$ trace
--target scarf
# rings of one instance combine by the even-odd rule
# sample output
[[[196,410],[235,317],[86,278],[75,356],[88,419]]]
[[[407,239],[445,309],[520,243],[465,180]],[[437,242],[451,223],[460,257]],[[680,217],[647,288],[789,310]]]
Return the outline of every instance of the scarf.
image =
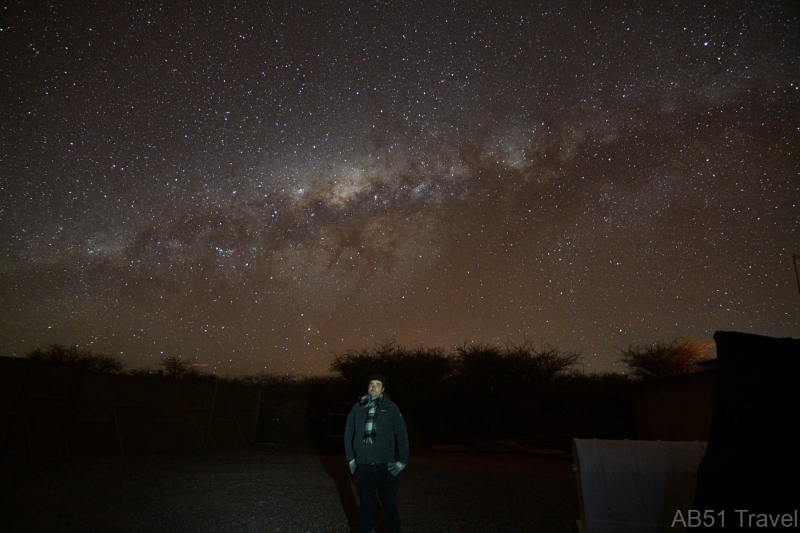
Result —
[[[375,427],[376,407],[382,403],[384,399],[384,395],[382,394],[374,400],[371,399],[369,395],[364,395],[359,401],[360,406],[368,409],[364,431],[364,444],[373,444],[377,437],[377,432]]]

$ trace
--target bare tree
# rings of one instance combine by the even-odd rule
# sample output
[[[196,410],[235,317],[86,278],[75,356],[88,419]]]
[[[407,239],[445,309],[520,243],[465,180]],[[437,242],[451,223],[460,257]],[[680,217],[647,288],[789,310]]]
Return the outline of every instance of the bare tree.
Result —
[[[618,361],[627,367],[636,379],[642,380],[668,377],[691,372],[698,370],[696,363],[706,359],[709,346],[701,344],[693,340],[682,338],[669,342],[662,340],[643,347],[637,346],[631,346],[626,350],[622,350]]]
[[[171,356],[167,355],[160,360],[159,365],[164,369],[164,373],[167,378],[176,380],[180,379],[184,379],[188,377],[196,377],[200,374],[196,367],[192,366],[196,358],[184,359],[179,356]]]

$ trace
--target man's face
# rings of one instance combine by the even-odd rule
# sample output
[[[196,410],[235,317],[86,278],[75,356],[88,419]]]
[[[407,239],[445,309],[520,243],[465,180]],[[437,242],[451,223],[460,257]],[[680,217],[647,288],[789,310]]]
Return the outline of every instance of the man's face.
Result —
[[[382,382],[378,380],[372,380],[369,384],[368,389],[368,393],[371,399],[375,399],[383,393],[384,388]]]

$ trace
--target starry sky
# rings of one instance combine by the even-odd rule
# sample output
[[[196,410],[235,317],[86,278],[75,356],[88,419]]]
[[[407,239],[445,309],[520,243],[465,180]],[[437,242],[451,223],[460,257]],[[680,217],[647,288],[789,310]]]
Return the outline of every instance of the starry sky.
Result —
[[[40,2],[11,0],[0,10],[0,355],[20,356],[40,345],[61,343],[119,355],[131,367],[155,367],[163,354],[191,357],[219,375],[270,373],[325,374],[333,354],[393,339],[407,346],[449,346],[466,342],[544,342],[583,352],[585,371],[617,370],[618,348],[684,336],[708,342],[716,329],[772,335],[800,337],[800,299],[791,255],[800,251],[800,12],[796,3],[763,0],[720,2],[471,2],[390,1]]]

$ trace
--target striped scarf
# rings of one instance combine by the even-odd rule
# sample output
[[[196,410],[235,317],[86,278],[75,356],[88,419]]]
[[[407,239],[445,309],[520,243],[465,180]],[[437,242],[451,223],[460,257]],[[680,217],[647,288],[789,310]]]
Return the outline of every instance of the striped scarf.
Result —
[[[377,437],[377,432],[375,427],[376,407],[382,403],[384,398],[383,394],[372,401],[369,395],[363,396],[359,401],[360,405],[368,409],[364,431],[364,444],[373,444]]]

